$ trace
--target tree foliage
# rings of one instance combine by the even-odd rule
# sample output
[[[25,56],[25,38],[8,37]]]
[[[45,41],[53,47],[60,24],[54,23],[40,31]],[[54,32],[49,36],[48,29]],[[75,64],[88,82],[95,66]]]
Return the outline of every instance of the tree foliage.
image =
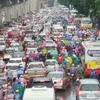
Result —
[[[58,0],[59,3],[64,5],[67,6],[70,4],[74,6],[79,12],[80,13],[84,14],[85,15],[92,15],[90,14],[95,15],[99,15],[100,17],[100,0]]]

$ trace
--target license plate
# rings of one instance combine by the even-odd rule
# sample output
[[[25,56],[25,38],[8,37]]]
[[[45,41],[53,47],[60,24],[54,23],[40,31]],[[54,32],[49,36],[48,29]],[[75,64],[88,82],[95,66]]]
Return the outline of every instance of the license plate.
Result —
[[[88,97],[93,97],[95,96],[91,93],[86,96]]]

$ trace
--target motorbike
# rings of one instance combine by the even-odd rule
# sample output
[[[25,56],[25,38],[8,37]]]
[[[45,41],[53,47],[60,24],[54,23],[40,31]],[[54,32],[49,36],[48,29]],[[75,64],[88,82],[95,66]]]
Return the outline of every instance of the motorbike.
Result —
[[[71,73],[71,78],[72,84],[75,83],[76,76],[75,73]]]

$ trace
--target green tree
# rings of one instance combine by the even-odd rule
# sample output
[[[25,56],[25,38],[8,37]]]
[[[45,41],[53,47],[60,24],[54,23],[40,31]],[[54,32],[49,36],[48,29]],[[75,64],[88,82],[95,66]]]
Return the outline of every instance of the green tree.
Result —
[[[59,3],[65,5],[65,6],[70,4],[74,6],[79,12],[80,13],[88,16],[88,15],[92,14],[93,15],[94,14],[95,16],[95,12],[96,13],[100,15],[100,0],[58,0]],[[96,8],[95,9],[95,7],[96,7]]]

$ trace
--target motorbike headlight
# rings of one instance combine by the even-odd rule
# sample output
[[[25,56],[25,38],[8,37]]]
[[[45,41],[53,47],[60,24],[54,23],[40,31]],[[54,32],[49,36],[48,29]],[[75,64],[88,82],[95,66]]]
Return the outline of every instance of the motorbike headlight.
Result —
[[[71,74],[71,76],[74,76],[74,74]]]

